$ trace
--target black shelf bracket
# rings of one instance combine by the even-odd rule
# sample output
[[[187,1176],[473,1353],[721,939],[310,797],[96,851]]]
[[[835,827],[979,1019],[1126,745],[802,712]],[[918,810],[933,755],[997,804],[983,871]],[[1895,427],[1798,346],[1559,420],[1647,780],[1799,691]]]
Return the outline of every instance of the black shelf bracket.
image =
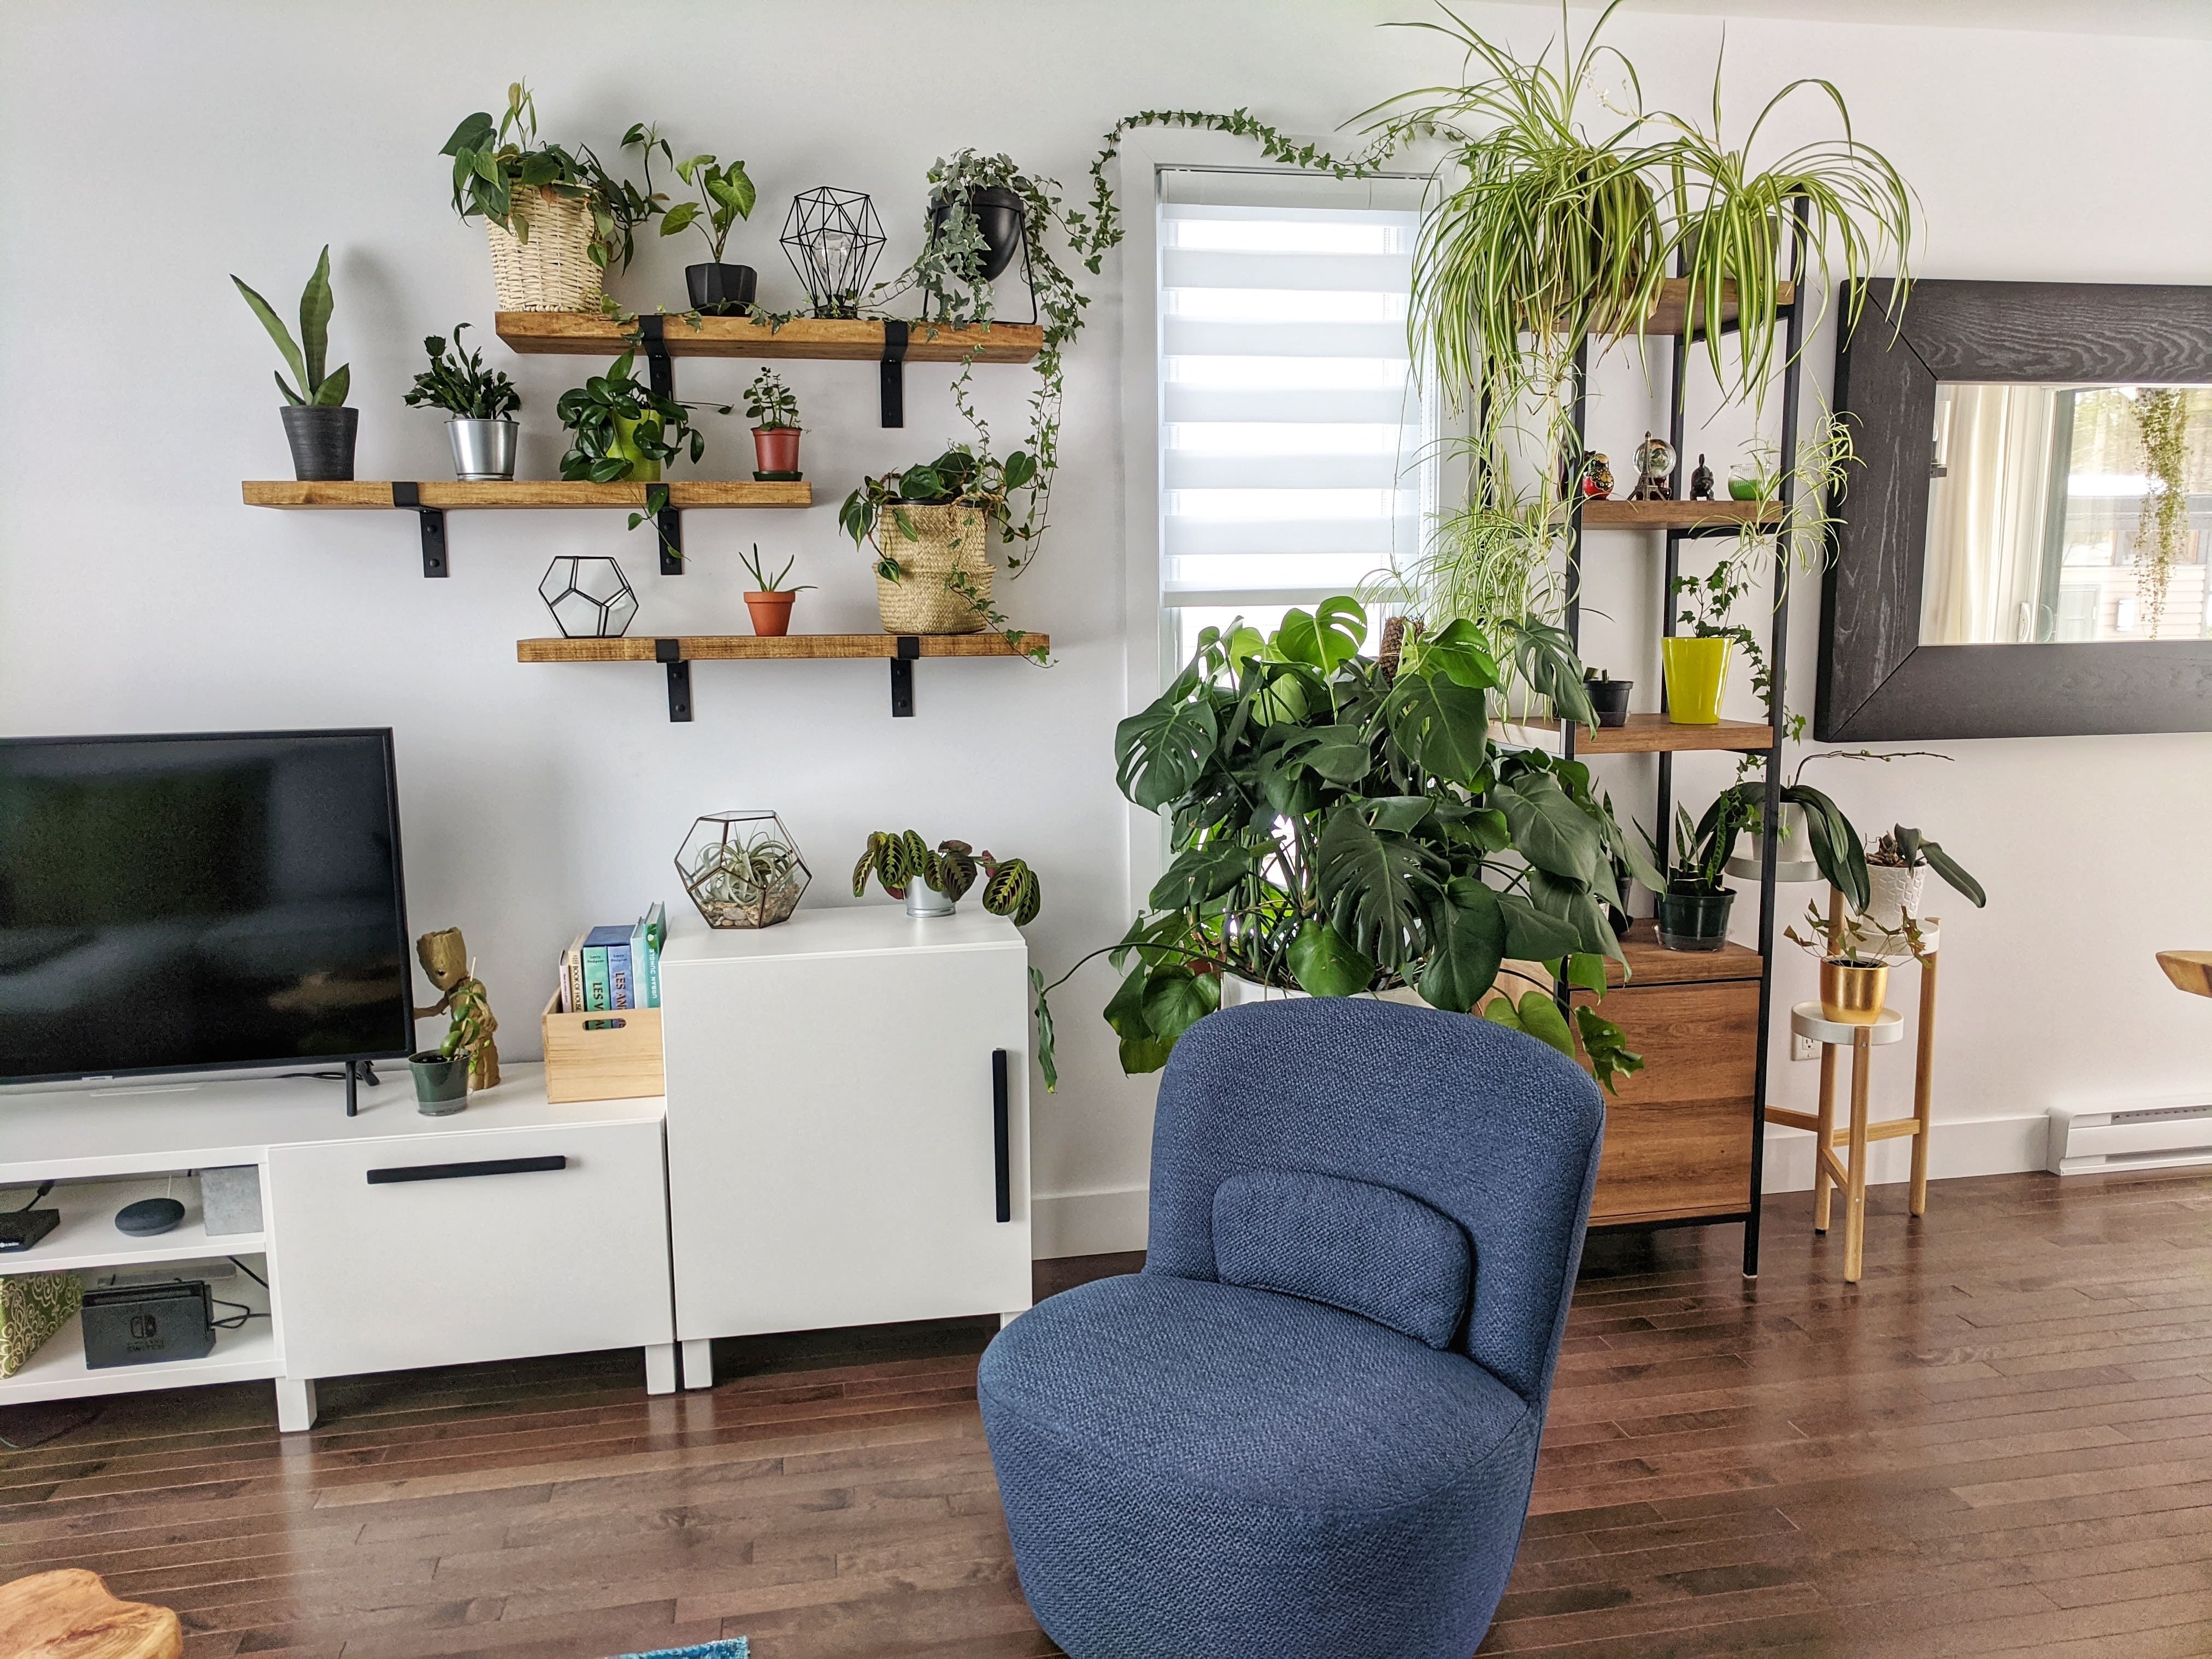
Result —
[[[649,387],[656,397],[673,399],[672,362],[666,347],[665,334],[665,317],[656,313],[640,315],[641,345],[647,359]]]
[[[444,509],[422,506],[417,483],[411,482],[395,482],[391,485],[393,507],[416,511],[419,518],[423,574],[426,578],[444,578],[449,574]]]
[[[688,723],[693,720],[690,664],[682,658],[680,640],[673,638],[655,638],[654,642],[655,660],[665,665],[670,720],[673,723]]]
[[[904,320],[890,319],[884,322],[884,351],[880,365],[881,424],[884,428],[903,428],[903,364],[908,346],[909,327]]]
[[[659,574],[665,575],[680,575],[685,573],[681,509],[672,506],[661,510],[655,518],[659,559]]]
[[[890,659],[892,716],[896,718],[912,718],[915,714],[913,664],[921,655],[921,640],[918,636],[901,635],[896,639],[896,654]]]

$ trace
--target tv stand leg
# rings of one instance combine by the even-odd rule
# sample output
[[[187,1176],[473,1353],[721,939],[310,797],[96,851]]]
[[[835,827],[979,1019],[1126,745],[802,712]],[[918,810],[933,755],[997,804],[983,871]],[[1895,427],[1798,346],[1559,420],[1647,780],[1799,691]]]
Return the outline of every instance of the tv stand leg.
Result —
[[[710,1339],[685,1340],[681,1345],[683,1382],[687,1389],[705,1389],[713,1388],[713,1367]]]
[[[646,1387],[648,1395],[661,1395],[674,1393],[678,1389],[677,1351],[673,1343],[648,1345],[644,1347]]]
[[[358,1078],[356,1062],[349,1060],[344,1063],[345,1097],[345,1115],[349,1118],[356,1116],[358,1112],[357,1083]]]
[[[275,1380],[279,1431],[289,1433],[303,1432],[313,1427],[317,1415],[316,1384],[313,1379],[281,1377]]]

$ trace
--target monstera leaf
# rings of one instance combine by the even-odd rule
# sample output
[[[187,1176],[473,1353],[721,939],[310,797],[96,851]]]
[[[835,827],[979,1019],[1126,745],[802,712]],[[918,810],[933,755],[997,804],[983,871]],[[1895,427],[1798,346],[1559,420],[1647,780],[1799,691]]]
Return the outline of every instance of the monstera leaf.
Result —
[[[1437,926],[1431,930],[1431,951],[1417,987],[1421,995],[1431,1006],[1455,1012],[1469,1012],[1494,983],[1504,958],[1508,928],[1498,894],[1476,878],[1461,876],[1447,883]]]
[[[1379,830],[1370,823],[1359,803],[1347,803],[1333,812],[1319,842],[1320,898],[1332,924],[1354,948],[1382,966],[1395,971],[1421,954],[1425,910],[1437,887],[1441,861],[1428,849],[1403,835]]]
[[[1384,702],[1384,717],[1392,739],[1419,768],[1450,782],[1473,788],[1485,772],[1489,758],[1487,694],[1425,673],[1401,672]]]
[[[1506,816],[1516,848],[1536,869],[1573,881],[1588,881],[1594,868],[1604,863],[1604,841],[1594,819],[1571,799],[1554,777],[1547,771],[1524,771],[1502,781],[1490,798]]]
[[[1252,872],[1265,855],[1263,850],[1232,842],[1213,842],[1190,848],[1179,853],[1150,892],[1148,902],[1155,910],[1194,909],[1231,890]]]
[[[1300,988],[1316,997],[1352,996],[1370,988],[1375,981],[1376,965],[1348,943],[1336,929],[1318,917],[1307,920],[1288,951],[1289,964]]]
[[[1177,703],[1164,697],[1117,724],[1115,742],[1118,784],[1125,796],[1138,805],[1157,811],[1191,791],[1213,754],[1219,730],[1212,702],[1203,694]]]

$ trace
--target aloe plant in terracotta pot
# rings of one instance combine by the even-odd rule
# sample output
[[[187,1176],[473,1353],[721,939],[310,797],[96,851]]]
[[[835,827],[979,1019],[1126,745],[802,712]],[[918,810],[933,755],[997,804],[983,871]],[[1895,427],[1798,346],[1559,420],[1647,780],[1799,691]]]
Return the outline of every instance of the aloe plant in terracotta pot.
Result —
[[[788,634],[792,606],[799,592],[810,590],[812,584],[787,588],[781,586],[796,562],[791,559],[772,577],[765,574],[757,544],[754,544],[751,555],[740,556],[757,587],[743,594],[750,613],[755,635],[763,637],[782,637]]]

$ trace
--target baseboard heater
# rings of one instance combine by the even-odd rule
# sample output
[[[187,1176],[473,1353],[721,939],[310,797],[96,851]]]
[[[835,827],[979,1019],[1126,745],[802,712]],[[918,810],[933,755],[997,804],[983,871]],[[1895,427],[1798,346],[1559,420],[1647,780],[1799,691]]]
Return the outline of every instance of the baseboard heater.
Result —
[[[2052,1108],[2050,1112],[2047,1167],[2051,1173],[2063,1175],[2212,1164],[2212,1103],[2119,1110],[2081,1110]]]

